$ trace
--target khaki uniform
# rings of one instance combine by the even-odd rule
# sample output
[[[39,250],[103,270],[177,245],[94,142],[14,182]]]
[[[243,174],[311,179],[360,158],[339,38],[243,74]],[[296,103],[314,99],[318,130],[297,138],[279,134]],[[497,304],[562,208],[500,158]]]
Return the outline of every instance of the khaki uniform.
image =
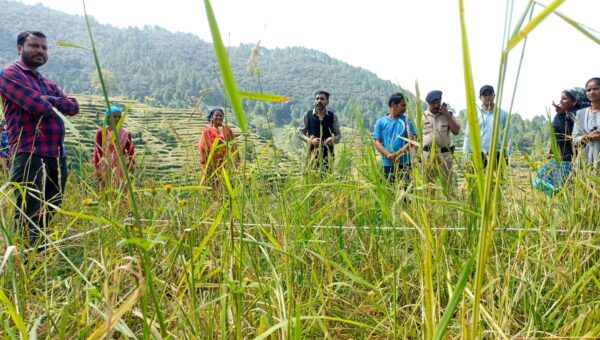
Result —
[[[423,112],[423,140],[424,150],[423,154],[424,162],[431,165],[431,169],[428,176],[429,180],[434,180],[438,175],[438,169],[444,179],[445,183],[450,184],[452,180],[452,173],[453,159],[450,150],[451,143],[450,136],[450,129],[447,117],[441,114],[435,115],[428,111]]]

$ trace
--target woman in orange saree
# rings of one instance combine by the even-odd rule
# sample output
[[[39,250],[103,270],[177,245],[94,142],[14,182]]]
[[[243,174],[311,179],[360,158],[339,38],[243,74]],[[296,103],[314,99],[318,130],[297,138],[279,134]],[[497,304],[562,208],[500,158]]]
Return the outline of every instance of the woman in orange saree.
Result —
[[[209,124],[204,127],[198,143],[198,148],[200,155],[200,160],[204,171],[209,177],[225,163],[227,159],[228,148],[231,149],[231,145],[234,140],[234,135],[230,127],[223,125],[225,115],[223,109],[219,108],[215,108],[209,112],[208,117]]]

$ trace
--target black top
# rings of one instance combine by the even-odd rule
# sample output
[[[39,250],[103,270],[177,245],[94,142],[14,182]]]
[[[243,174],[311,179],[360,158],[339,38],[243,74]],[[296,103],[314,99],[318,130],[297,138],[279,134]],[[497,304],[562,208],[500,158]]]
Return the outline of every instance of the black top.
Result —
[[[307,115],[307,128],[308,136],[312,136],[320,138],[322,142],[321,146],[323,147],[324,151],[333,151],[333,146],[327,146],[323,143],[326,139],[334,135],[333,131],[334,119],[334,113],[329,110],[322,120],[310,110],[306,113]],[[312,151],[318,147],[310,145],[310,150]]]
[[[571,135],[573,130],[574,121],[574,117],[575,113],[570,113],[568,112],[563,114],[556,114],[553,120],[553,127],[556,138],[557,146],[561,156],[562,160],[570,162],[573,156],[573,151]]]

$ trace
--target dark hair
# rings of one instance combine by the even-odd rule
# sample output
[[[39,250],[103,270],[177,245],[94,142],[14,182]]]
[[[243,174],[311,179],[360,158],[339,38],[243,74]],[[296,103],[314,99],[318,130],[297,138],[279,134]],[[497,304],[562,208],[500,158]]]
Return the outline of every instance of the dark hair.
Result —
[[[207,118],[210,123],[211,121],[211,119],[214,114],[219,111],[224,114],[223,108],[217,107],[215,108],[214,108],[208,113]]]
[[[569,97],[575,104],[574,110],[576,111],[590,106],[591,104],[587,98],[586,96],[586,92],[583,88],[575,87],[576,88],[567,89],[562,92],[565,96]]]
[[[562,94],[563,94],[569,97],[572,101],[577,102],[578,98],[575,98],[577,97],[573,95],[575,94],[568,90],[563,90]]]
[[[26,40],[29,36],[29,35],[33,35],[38,37],[41,38],[46,39],[46,36],[40,31],[26,31],[19,33],[19,34],[17,38],[17,45],[19,46],[23,46]]]
[[[391,95],[388,102],[388,106],[392,108],[392,104],[398,104],[402,101],[406,101],[404,95],[401,93],[395,93]]]
[[[329,99],[330,94],[327,92],[323,90],[320,90],[316,91],[314,95],[315,97],[321,94],[325,96],[327,100],[328,99]]]
[[[589,83],[593,81],[597,83],[599,86],[600,84],[600,77],[594,77],[592,78],[587,81],[585,87],[587,91],[587,85],[589,85]]]

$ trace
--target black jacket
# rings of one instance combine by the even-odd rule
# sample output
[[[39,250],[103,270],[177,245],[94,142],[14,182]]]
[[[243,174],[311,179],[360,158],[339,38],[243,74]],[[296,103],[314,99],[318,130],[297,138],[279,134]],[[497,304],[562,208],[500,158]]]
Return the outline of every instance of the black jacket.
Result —
[[[557,146],[561,156],[562,160],[570,162],[572,160],[573,154],[572,138],[571,137],[573,129],[574,121],[574,113],[567,113],[563,114],[556,114],[553,120],[553,127],[556,138]]]

